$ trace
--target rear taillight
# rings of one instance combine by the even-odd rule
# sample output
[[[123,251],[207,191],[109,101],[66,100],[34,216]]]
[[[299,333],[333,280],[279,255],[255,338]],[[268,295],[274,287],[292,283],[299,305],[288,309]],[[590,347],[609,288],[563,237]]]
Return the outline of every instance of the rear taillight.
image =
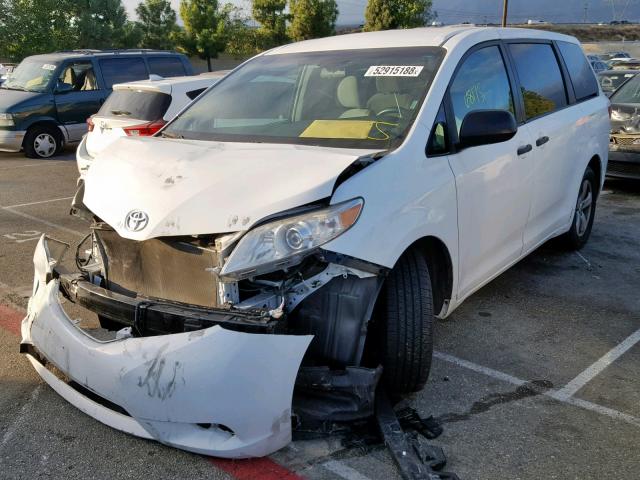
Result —
[[[163,119],[158,121],[125,127],[123,129],[128,136],[150,136],[158,132],[166,123]]]
[[[93,118],[92,117],[88,117],[86,121],[88,129],[88,132],[92,132],[94,129],[95,124],[94,126]]]

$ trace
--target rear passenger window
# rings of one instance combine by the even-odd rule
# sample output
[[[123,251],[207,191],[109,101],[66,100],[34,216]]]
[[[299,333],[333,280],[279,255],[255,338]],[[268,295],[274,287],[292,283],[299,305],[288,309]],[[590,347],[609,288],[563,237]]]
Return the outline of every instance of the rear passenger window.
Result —
[[[598,87],[596,78],[580,46],[578,45],[566,42],[558,42],[559,49],[569,72],[569,76],[573,85],[576,100],[580,101],[598,95]],[[600,62],[596,62],[596,68],[600,68]]]
[[[492,109],[503,110],[514,112],[512,94],[503,58],[497,46],[490,46],[476,51],[469,55],[459,69],[450,87],[450,93],[457,129],[459,131],[465,116],[472,111]]]
[[[165,77],[183,76],[187,74],[180,59],[176,57],[147,57],[150,73]]]
[[[513,58],[519,79],[524,102],[525,112],[527,120],[561,109],[567,105],[567,99],[562,74],[551,44],[510,44],[509,48]]]
[[[137,80],[147,79],[148,75],[146,67],[142,58],[119,58],[101,59],[99,62],[104,80],[106,84],[107,88],[112,88],[113,84],[129,82]]]

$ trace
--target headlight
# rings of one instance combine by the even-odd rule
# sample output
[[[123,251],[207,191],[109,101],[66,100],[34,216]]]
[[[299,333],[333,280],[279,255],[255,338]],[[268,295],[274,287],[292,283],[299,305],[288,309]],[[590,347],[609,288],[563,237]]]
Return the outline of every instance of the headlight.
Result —
[[[358,198],[326,208],[264,224],[249,231],[240,241],[227,260],[219,275],[236,280],[273,271],[296,263],[320,246],[336,238],[350,228],[357,221],[363,206],[363,200]]]
[[[0,127],[13,126],[14,126],[14,122],[13,115],[9,113],[0,113]]]

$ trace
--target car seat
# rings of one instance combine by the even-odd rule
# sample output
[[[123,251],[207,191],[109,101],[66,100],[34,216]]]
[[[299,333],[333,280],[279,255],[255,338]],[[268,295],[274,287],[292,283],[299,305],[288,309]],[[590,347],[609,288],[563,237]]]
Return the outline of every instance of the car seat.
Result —
[[[342,113],[339,118],[345,119],[346,118],[367,117],[370,113],[368,109],[363,108],[360,102],[358,84],[355,76],[347,76],[341,80],[337,87],[336,93],[338,101],[342,107],[348,109]]]
[[[370,98],[367,103],[367,108],[375,114],[377,114],[385,110],[398,110],[398,108],[409,109],[411,106],[411,96],[409,95],[400,93],[400,85],[397,77],[376,77],[376,87],[377,93]]]

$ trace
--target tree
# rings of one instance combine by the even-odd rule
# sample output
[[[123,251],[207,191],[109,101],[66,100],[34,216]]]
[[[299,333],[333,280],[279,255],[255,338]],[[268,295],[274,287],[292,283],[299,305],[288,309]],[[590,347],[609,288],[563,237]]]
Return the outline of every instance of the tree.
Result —
[[[335,0],[290,0],[291,22],[289,30],[289,36],[296,41],[329,36],[335,34],[335,25],[338,14],[338,8]]]
[[[78,31],[75,36],[77,40],[76,44],[78,48],[110,48],[114,47],[114,41],[122,38],[125,33],[125,26],[127,22],[127,15],[121,0],[75,0],[75,5],[74,13],[75,19],[73,27]]]
[[[401,28],[411,28],[423,26],[429,21],[432,16],[431,12],[432,0],[369,0],[365,12],[365,31],[371,31]]]
[[[267,48],[283,44],[287,41],[286,28],[286,22],[288,17],[284,12],[287,0],[253,0],[252,9],[252,14],[255,20],[261,24],[258,34],[261,39],[262,47]]]
[[[208,70],[211,71],[211,58],[217,58],[219,52],[224,50],[226,42],[226,27],[231,12],[235,7],[229,4],[220,9],[217,0],[182,0],[180,6],[180,14],[183,21],[185,30],[182,43],[188,51],[195,53],[207,60]]]
[[[142,33],[141,48],[165,49],[168,50],[174,48],[174,43],[175,33],[177,29],[176,18],[176,13],[171,7],[169,0],[147,0],[137,5],[136,12],[139,19],[139,23]]]

